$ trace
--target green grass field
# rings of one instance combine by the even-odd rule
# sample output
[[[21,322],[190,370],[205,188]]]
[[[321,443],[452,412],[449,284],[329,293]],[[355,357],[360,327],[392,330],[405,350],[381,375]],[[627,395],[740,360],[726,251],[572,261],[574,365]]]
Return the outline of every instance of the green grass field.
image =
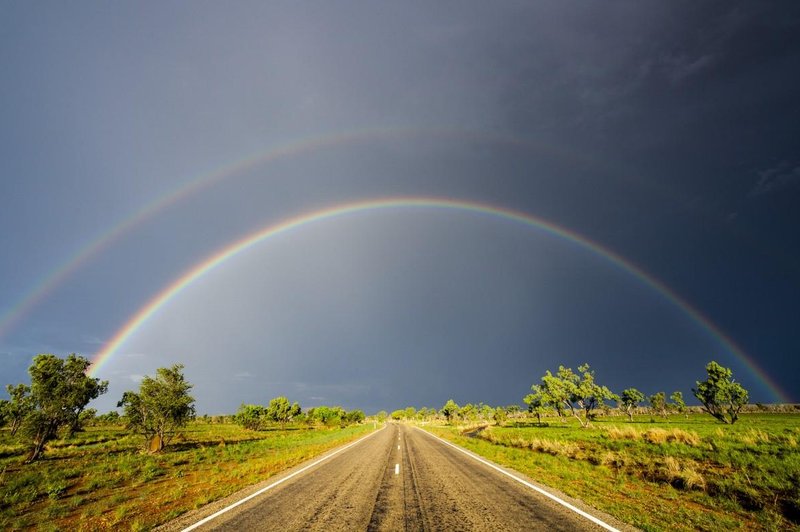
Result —
[[[688,419],[672,415],[669,421],[642,416],[629,423],[625,417],[599,418],[587,429],[581,428],[574,419],[564,423],[549,417],[545,426],[507,424],[503,427],[492,426],[481,430],[467,430],[451,427],[428,427],[433,432],[499,463],[515,469],[546,485],[552,486],[624,521],[646,530],[800,529],[800,414],[744,414],[735,425],[724,425],[705,415],[693,414]]]
[[[42,460],[24,465],[24,448],[11,439],[7,431],[0,431],[0,529],[79,530],[115,529],[130,530],[145,530],[274,475],[279,472],[371,431],[373,423],[340,429],[302,428],[256,432],[231,424],[211,424],[197,421],[187,426],[163,453],[154,455],[140,453],[142,438],[128,435],[121,427],[90,427],[68,440],[52,442]]]

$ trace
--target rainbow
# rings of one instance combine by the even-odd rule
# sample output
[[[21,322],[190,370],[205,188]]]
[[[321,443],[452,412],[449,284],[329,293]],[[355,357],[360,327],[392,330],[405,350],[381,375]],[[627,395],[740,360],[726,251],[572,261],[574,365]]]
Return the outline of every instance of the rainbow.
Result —
[[[779,401],[790,402],[788,396],[768,374],[728,336],[698,310],[662,282],[625,258],[571,230],[557,225],[545,219],[522,212],[478,202],[420,197],[405,197],[361,201],[338,205],[293,217],[260,229],[232,243],[195,265],[158,293],[119,329],[95,357],[89,373],[96,375],[130,337],[165,305],[196,280],[210,272],[235,256],[268,239],[308,225],[364,212],[415,208],[460,211],[493,216],[523,224],[582,247],[605,259],[633,276],[644,285],[654,290],[680,309],[692,320],[697,323],[734,355],[754,374]]]
[[[96,237],[43,277],[27,292],[0,315],[0,338],[5,337],[17,323],[75,272],[90,260],[132,230],[171,206],[189,197],[213,186],[232,176],[244,173],[259,166],[286,158],[295,157],[322,149],[379,139],[386,140],[406,138],[425,135],[476,141],[489,141],[539,150],[573,163],[577,161],[587,165],[598,166],[598,162],[553,146],[500,134],[444,128],[366,128],[302,139],[272,147],[239,159],[197,176],[146,204]]]

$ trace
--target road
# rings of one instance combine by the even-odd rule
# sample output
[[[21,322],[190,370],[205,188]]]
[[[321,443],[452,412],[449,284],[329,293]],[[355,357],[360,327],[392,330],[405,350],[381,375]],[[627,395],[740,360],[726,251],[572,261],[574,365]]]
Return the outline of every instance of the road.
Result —
[[[199,530],[278,530],[282,532],[298,530],[340,531],[363,530],[501,530],[518,531],[541,530],[603,530],[600,526],[488,466],[417,428],[398,424],[389,425],[317,465],[307,467],[279,484],[195,528]],[[196,516],[193,521],[181,520],[181,528],[199,520]]]

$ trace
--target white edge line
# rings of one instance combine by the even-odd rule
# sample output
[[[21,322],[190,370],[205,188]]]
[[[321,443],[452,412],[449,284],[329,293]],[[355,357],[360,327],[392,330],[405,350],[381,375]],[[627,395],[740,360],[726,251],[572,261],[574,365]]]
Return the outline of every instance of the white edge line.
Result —
[[[575,512],[607,530],[615,532],[620,532],[619,530],[606,523],[594,516],[578,508],[550,493],[510,473],[504,469],[486,460],[475,455],[475,454],[422,429],[418,429],[424,433],[432,437],[466,455],[486,465],[541,494],[547,497],[561,505]]]
[[[384,427],[354,441],[321,458],[297,471],[247,496],[182,530],[182,532],[187,532],[195,529],[203,525],[236,507],[271,489],[301,473],[313,467],[376,434],[385,428],[386,424]]]

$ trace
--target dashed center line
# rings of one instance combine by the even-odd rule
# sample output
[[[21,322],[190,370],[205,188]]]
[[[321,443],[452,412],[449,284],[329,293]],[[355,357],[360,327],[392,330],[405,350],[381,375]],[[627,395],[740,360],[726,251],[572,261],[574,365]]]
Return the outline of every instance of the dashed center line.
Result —
[[[395,475],[398,475],[399,473],[400,466],[399,463],[396,463],[395,466]]]

